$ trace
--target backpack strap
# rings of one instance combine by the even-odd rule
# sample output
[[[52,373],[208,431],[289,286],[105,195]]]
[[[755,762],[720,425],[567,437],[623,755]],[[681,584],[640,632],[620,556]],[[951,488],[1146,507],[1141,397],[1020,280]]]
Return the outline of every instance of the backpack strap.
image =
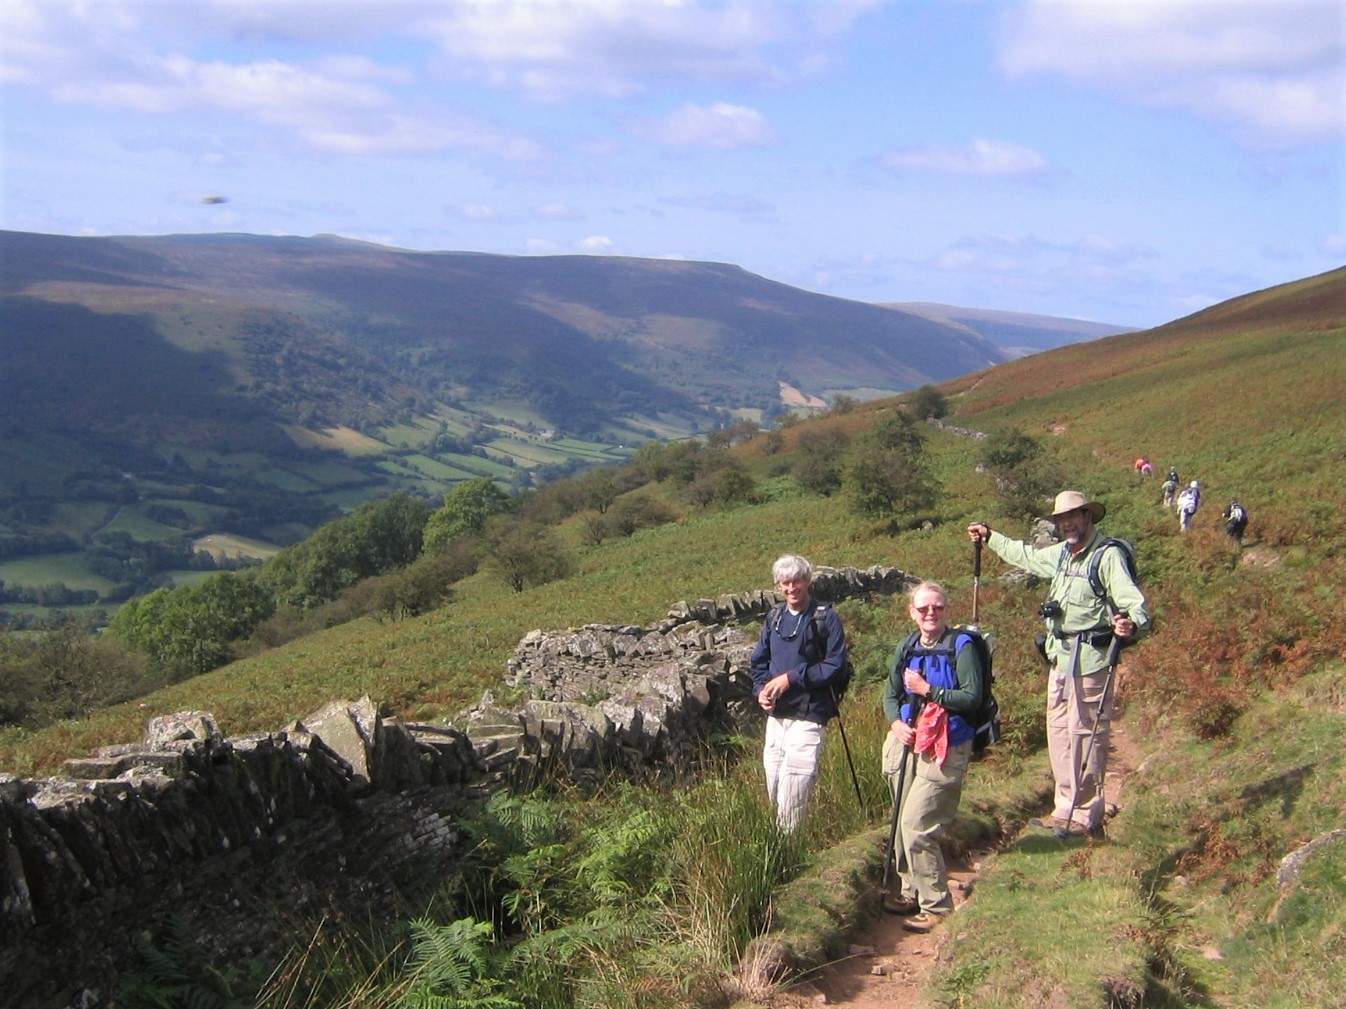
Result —
[[[1134,581],[1136,577],[1134,554],[1129,544],[1122,540],[1114,538],[1106,538],[1099,543],[1090,558],[1087,570],[1088,581],[1096,596],[1104,600],[1110,612],[1117,613],[1117,608],[1109,595],[1103,583],[1100,570],[1103,555],[1106,549],[1115,548],[1121,552],[1125,566]]]

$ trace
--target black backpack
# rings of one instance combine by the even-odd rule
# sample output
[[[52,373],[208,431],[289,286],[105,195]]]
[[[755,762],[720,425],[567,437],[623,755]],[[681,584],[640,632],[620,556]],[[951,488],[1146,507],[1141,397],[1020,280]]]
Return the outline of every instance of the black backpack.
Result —
[[[827,634],[824,620],[826,611],[829,607],[825,604],[815,604],[810,621],[810,639],[805,645],[806,656],[810,662],[819,662],[826,653],[826,640]],[[833,697],[838,710],[853,677],[854,668],[849,656],[849,649],[844,663],[830,682]],[[779,604],[771,610],[767,618],[769,622],[777,621],[786,604]]]
[[[978,755],[1002,738],[1002,728],[998,704],[994,696],[993,649],[990,640],[977,629],[965,626],[949,626],[940,644],[930,648],[920,646],[920,632],[912,632],[898,649],[895,666],[899,670],[905,669],[910,658],[916,655],[946,655],[956,672],[956,644],[958,635],[966,635],[977,650],[984,669],[983,696],[981,705],[973,715],[964,717],[974,729],[973,754]]]

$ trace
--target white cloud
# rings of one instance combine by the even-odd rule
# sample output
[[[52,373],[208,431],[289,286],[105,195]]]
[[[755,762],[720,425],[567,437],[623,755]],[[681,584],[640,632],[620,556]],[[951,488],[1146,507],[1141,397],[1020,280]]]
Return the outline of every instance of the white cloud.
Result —
[[[947,174],[989,176],[1009,176],[1032,175],[1044,172],[1048,166],[1046,159],[1034,149],[1008,142],[975,138],[966,148],[954,148],[931,146],[906,148],[884,154],[880,159],[881,164],[896,171],[914,171]]]
[[[328,55],[306,65],[274,58],[234,62],[183,55],[194,45],[215,44],[209,32],[230,28],[233,36],[246,36],[245,27],[261,35],[290,37],[281,24],[298,31],[304,19],[315,20],[312,9],[293,0],[276,5],[281,22],[270,17],[267,5],[253,0],[222,0],[190,6],[202,23],[195,23],[187,5],[150,5],[107,0],[94,5],[76,0],[9,0],[0,6],[0,29],[6,41],[0,52],[0,80],[40,88],[61,102],[128,109],[151,116],[182,111],[223,114],[284,129],[301,142],[320,151],[360,155],[426,154],[449,149],[468,150],[513,160],[532,160],[542,155],[537,143],[470,119],[421,107],[405,110],[406,99],[395,90],[414,82],[406,68],[385,65],[359,55]],[[351,11],[354,21],[365,21],[359,9]]]
[[[754,221],[767,219],[773,217],[777,211],[775,205],[754,195],[716,192],[715,193],[663,198],[662,203],[675,207],[695,209],[727,214],[745,221]]]
[[[488,221],[496,219],[497,213],[493,207],[480,203],[470,202],[453,209],[453,213],[465,220],[472,221]]]
[[[576,209],[564,203],[558,202],[552,202],[533,208],[533,217],[544,220],[582,220],[585,215]]]
[[[878,0],[850,0],[816,5],[764,0],[496,0],[447,4],[420,17],[417,28],[435,40],[459,72],[470,72],[494,85],[519,88],[538,97],[553,98],[580,92],[619,97],[643,90],[648,83],[673,79],[774,82],[824,66],[827,46]]]
[[[999,65],[1011,77],[1050,73],[1102,91],[1122,101],[1179,110],[1233,126],[1247,135],[1287,142],[1326,140],[1338,135],[1346,123],[1346,59],[1346,18],[1335,0],[1219,2],[1208,0],[1128,0],[1111,4],[1094,0],[1031,0],[1005,17]]]
[[[614,242],[610,237],[602,235],[590,235],[580,240],[577,244],[578,251],[588,254],[607,254],[614,248]]]
[[[1346,255],[1346,234],[1337,232],[1325,235],[1319,242],[1320,251],[1331,256],[1341,256]]]
[[[546,239],[534,237],[531,237],[526,240],[525,245],[526,252],[530,254],[547,254],[555,252],[558,248],[556,243]]]
[[[676,110],[663,120],[647,124],[643,131],[658,142],[671,146],[723,149],[767,145],[774,138],[765,117],[755,109],[723,102],[717,102],[706,107],[689,103]]]

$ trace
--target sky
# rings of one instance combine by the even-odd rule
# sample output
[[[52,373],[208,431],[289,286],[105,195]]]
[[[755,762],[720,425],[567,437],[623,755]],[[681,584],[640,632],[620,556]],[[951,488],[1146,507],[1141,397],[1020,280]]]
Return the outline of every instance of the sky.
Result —
[[[325,0],[0,0],[0,228],[75,235],[197,233],[334,234],[407,248],[529,255],[598,254],[722,261],[803,289],[867,301],[934,301],[1148,327],[1231,297],[1346,264],[1346,3],[1236,0],[929,2],[738,0]]]

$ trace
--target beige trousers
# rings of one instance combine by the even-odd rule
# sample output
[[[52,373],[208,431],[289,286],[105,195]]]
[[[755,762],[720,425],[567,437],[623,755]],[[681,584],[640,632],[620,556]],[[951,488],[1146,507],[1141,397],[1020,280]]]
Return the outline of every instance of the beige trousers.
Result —
[[[972,751],[972,740],[948,749],[943,767],[927,754],[909,756],[903,788],[904,792],[894,847],[903,896],[916,898],[922,911],[938,914],[948,913],[954,908],[948,886],[946,865],[939,837],[956,815]],[[888,780],[890,795],[895,795],[903,750],[894,734],[888,733],[883,750],[883,771]]]
[[[1072,677],[1068,675],[1068,661],[1064,661],[1052,669],[1048,685],[1046,722],[1050,760],[1055,783],[1054,816],[1064,821],[1074,805],[1073,820],[1091,831],[1100,826],[1105,815],[1102,788],[1106,767],[1111,717],[1116,685],[1115,681],[1109,689],[1105,708],[1099,721],[1087,768],[1083,763],[1107,676],[1106,670],[1090,675]]]

